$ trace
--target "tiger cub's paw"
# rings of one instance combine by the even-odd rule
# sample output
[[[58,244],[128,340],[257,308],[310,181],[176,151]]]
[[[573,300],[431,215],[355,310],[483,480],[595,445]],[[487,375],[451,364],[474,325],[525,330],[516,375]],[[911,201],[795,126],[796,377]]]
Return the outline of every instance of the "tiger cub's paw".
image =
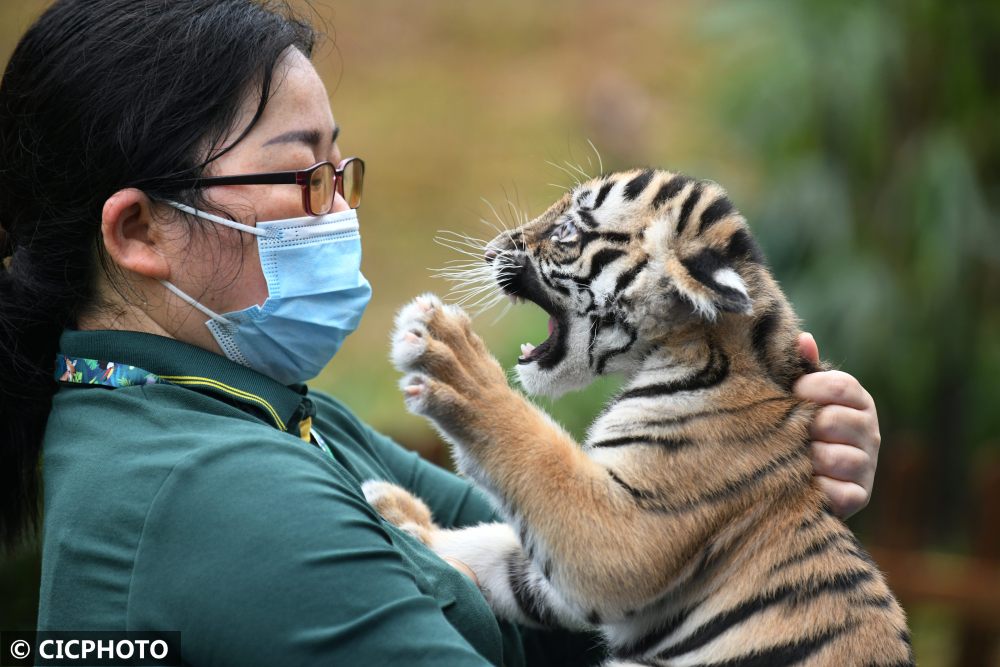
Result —
[[[430,510],[423,501],[397,485],[382,480],[372,480],[362,483],[362,490],[368,503],[387,521],[416,538],[428,547],[432,546],[434,532],[437,528],[433,522]]]
[[[480,338],[472,331],[470,318],[461,308],[443,303],[436,295],[426,294],[415,299],[397,313],[393,336],[391,358],[397,369],[407,374],[401,384],[407,406],[411,411],[440,419],[469,417],[496,395],[496,390],[507,390],[506,375]]]

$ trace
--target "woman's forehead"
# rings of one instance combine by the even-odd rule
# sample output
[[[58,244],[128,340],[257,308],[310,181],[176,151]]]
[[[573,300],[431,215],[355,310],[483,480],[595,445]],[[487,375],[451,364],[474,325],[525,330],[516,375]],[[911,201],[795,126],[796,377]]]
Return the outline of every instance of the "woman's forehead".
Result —
[[[298,49],[290,49],[275,68],[268,100],[260,117],[246,136],[250,143],[258,147],[285,144],[293,142],[307,143],[318,148],[329,145],[335,130],[335,124],[325,86],[312,64]],[[255,96],[248,96],[241,113],[243,123],[251,123],[260,99]]]

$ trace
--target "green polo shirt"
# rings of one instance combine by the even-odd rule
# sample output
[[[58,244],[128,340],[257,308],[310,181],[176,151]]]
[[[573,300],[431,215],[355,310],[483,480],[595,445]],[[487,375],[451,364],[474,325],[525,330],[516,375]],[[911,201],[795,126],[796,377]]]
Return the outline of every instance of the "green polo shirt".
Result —
[[[462,526],[495,519],[489,504],[464,481],[428,463],[372,430],[337,400],[301,386],[287,387],[215,354],[167,338],[134,332],[66,331],[61,340],[62,356],[99,361],[99,369],[136,371],[113,387],[62,380],[49,418],[43,447],[44,515],[39,630],[180,630],[184,662],[193,665],[449,665],[596,664],[602,657],[593,637],[528,630],[496,621],[474,584],[414,539],[383,521],[364,500],[359,484],[371,478],[396,482],[426,500],[441,526]],[[311,418],[312,442],[302,439]]]

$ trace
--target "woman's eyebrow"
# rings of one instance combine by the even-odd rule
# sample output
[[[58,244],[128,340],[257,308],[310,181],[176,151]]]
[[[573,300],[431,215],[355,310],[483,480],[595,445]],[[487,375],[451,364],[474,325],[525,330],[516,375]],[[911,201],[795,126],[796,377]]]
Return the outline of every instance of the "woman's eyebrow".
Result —
[[[322,134],[319,130],[313,129],[307,130],[294,130],[280,134],[270,139],[263,144],[265,146],[280,143],[304,143],[312,147],[318,147],[321,140]],[[340,126],[335,126],[332,132],[332,143],[336,142],[340,132]]]

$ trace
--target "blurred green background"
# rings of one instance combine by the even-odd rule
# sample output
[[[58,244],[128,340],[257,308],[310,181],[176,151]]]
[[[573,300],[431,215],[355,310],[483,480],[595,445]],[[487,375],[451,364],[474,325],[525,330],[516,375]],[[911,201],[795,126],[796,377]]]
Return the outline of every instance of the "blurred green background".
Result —
[[[425,422],[405,413],[387,357],[390,324],[395,308],[422,291],[446,292],[450,286],[430,274],[458,255],[432,242],[439,229],[490,238],[491,203],[509,223],[522,213],[533,217],[557,198],[572,179],[549,162],[597,173],[596,145],[606,170],[641,165],[661,166],[721,182],[747,217],[824,358],[861,379],[878,404],[884,444],[872,504],[851,522],[878,559],[909,614],[920,665],[1000,665],[1000,380],[1000,3],[897,0],[882,2],[776,0],[738,3],[646,0],[477,3],[446,1],[355,0],[298,5],[329,35],[314,59],[328,85],[344,153],[362,155],[370,166],[363,210],[364,268],[375,294],[361,327],[314,385],[340,396],[373,425],[435,460],[446,462],[447,454]],[[33,627],[38,556],[29,549],[0,569],[0,628]],[[476,318],[478,329],[505,365],[513,365],[519,343],[544,339],[545,315],[528,304],[495,321],[495,311]],[[581,434],[615,383],[610,381],[547,406],[575,434]],[[1,0],[0,54],[5,62],[18,37],[48,2]]]

